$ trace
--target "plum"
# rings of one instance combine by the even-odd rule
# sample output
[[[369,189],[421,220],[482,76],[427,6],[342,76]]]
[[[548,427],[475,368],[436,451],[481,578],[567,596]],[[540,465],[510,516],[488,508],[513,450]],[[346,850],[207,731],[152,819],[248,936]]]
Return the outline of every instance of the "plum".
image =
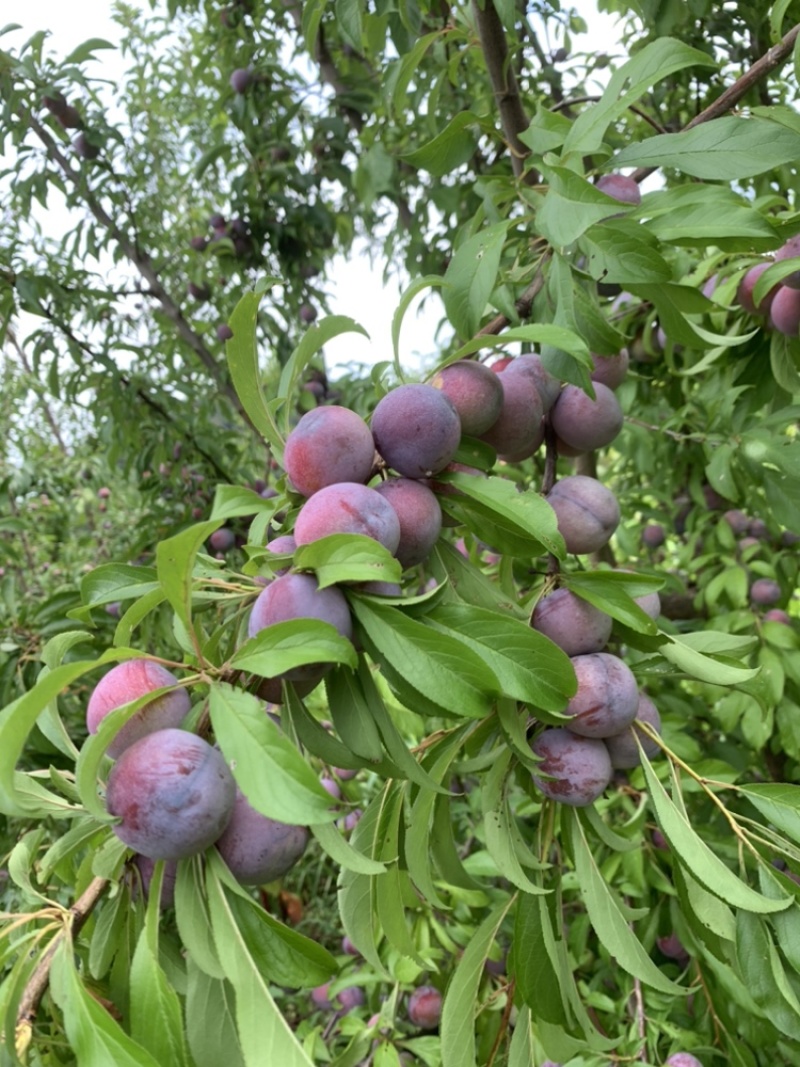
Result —
[[[421,482],[405,478],[389,478],[374,489],[394,508],[400,527],[400,540],[395,554],[405,570],[425,561],[439,536],[442,524],[442,512],[435,494]]]
[[[658,619],[661,613],[661,600],[658,592],[656,591],[634,598],[634,602],[654,621]]]
[[[95,734],[103,718],[113,710],[159,688],[178,685],[178,679],[164,667],[152,661],[144,659],[132,659],[119,664],[106,673],[93,690],[87,705],[86,720],[89,733]],[[170,727],[179,727],[192,707],[186,689],[180,688],[155,698],[139,709],[123,726],[109,744],[106,754],[116,759],[132,744],[148,734]]]
[[[93,160],[99,157],[100,151],[100,147],[82,131],[73,139],[73,147],[77,155],[84,160]]]
[[[233,331],[227,323],[219,323],[216,328],[216,333],[217,339],[221,342],[225,342],[233,338]]]
[[[332,534],[341,533],[364,535],[380,542],[393,554],[397,551],[401,536],[400,522],[392,505],[379,492],[360,483],[346,481],[323,487],[305,502],[296,519],[294,535],[298,546],[311,543]]]
[[[115,834],[127,845],[150,859],[178,860],[202,852],[218,839],[227,825],[233,811],[236,792],[235,782],[222,754],[197,735],[179,729],[169,728],[151,733],[127,747],[109,773],[106,796],[108,813],[121,819],[113,828]]]
[[[252,83],[253,79],[252,71],[248,68],[237,68],[231,73],[229,81],[231,86],[237,94],[244,94]]]
[[[550,413],[551,424],[558,437],[568,445],[583,452],[594,450],[608,445],[618,436],[624,421],[622,410],[614,392],[600,382],[594,382],[595,400],[576,385],[565,385]]]
[[[666,539],[666,532],[663,526],[657,523],[649,523],[642,529],[642,542],[647,548],[654,549],[662,546]]]
[[[647,735],[637,730],[632,724],[620,733],[604,738],[614,769],[630,769],[640,764],[640,754],[636,739],[640,742],[648,758],[652,760],[662,754],[659,745]],[[660,734],[661,730],[661,720],[657,709],[648,696],[641,692],[636,713],[635,720],[646,722]]]
[[[754,518],[749,521],[748,526],[748,532],[751,536],[761,540],[769,540],[770,536],[769,528],[765,522],[759,518]]]
[[[237,790],[231,817],[225,829],[216,842],[216,847],[235,879],[243,885],[258,885],[273,881],[281,877],[296,864],[304,853],[309,837],[308,829],[302,826],[285,824],[269,818],[254,809],[241,791]]]
[[[788,613],[780,609],[771,609],[764,613],[763,620],[766,622],[774,622],[786,625],[792,625],[792,620]]]
[[[322,620],[333,625],[342,637],[352,639],[352,620],[347,602],[341,591],[333,585],[320,590],[316,577],[308,574],[290,573],[276,578],[261,591],[252,608],[248,624],[248,633],[251,638],[268,626],[281,622],[302,618]],[[331,666],[326,664],[312,664],[288,671],[281,677],[291,681],[303,682],[318,681]]]
[[[278,555],[293,554],[297,547],[296,541],[293,535],[288,534],[286,535],[281,535],[268,542],[266,547],[269,552]],[[274,573],[279,576],[288,573],[289,567],[276,569]]]
[[[177,861],[166,862],[162,880],[160,904],[161,910],[174,907],[175,888],[177,873]],[[133,856],[133,861],[139,872],[142,890],[145,900],[149,899],[149,892],[156,861],[140,854]]]
[[[543,412],[547,413],[552,407],[561,392],[561,382],[546,369],[540,357],[534,353],[530,353],[508,360],[505,366],[500,366],[500,360],[490,368],[496,373],[504,370],[509,372],[509,378],[513,378],[518,374],[528,378],[535,387],[542,404]]]
[[[596,188],[608,196],[622,203],[634,206],[638,206],[641,202],[641,191],[639,185],[633,178],[617,173],[610,173],[601,176],[596,183]]]
[[[436,373],[429,383],[434,387],[440,389],[452,402],[459,416],[462,433],[476,437],[488,430],[499,417],[503,404],[503,391],[496,374],[484,365],[473,360],[462,360],[451,364]]]
[[[191,297],[199,302],[206,302],[210,299],[211,293],[210,287],[205,284],[201,284],[191,281],[188,285],[187,289],[188,293]]]
[[[365,483],[370,476],[375,456],[375,446],[371,432],[365,421],[355,412],[338,404],[316,408],[304,414],[287,438],[284,453],[284,468],[295,489],[308,498],[322,488],[341,482]]]
[[[722,518],[730,527],[734,534],[740,536],[748,532],[750,521],[747,515],[740,510],[736,509],[730,509],[723,514]]]
[[[612,390],[616,389],[623,381],[627,375],[630,361],[628,350],[623,347],[617,355],[605,356],[591,353],[592,367],[590,375],[593,382],[600,383]]]
[[[754,315],[768,315],[774,298],[781,286],[777,284],[764,296],[757,307],[754,302],[753,294],[756,283],[761,274],[771,266],[772,262],[762,262],[748,270],[739,283],[736,294],[736,302],[748,313]]]
[[[773,299],[769,312],[770,324],[782,334],[792,337],[797,337],[800,332],[800,291],[786,286],[781,286]]]
[[[753,605],[770,607],[776,604],[780,600],[782,595],[780,585],[772,579],[760,578],[754,581],[749,590],[750,600]]]
[[[416,988],[409,996],[407,1009],[410,1022],[421,1029],[434,1029],[440,1024],[443,998],[441,992],[432,985],[423,985]]]
[[[211,534],[209,538],[209,544],[215,551],[222,552],[230,550],[235,545],[235,535],[232,530],[222,527]]]
[[[452,460],[460,442],[461,424],[457,411],[451,400],[441,390],[425,384],[408,384],[397,387],[382,398],[374,410],[371,423],[373,435],[378,451],[387,464],[400,474],[410,478],[424,478],[440,471]]]
[[[538,773],[533,775],[534,784],[549,798],[573,807],[583,807],[592,804],[603,792],[610,782],[613,774],[610,758],[605,743],[601,740],[579,736],[564,728],[545,729],[532,744],[532,751],[543,759],[538,768],[540,773],[550,777],[540,777]]]
[[[198,235],[191,238],[189,244],[192,250],[202,252],[208,247],[209,241],[207,237],[200,235]]]
[[[357,1007],[364,1005],[366,999],[364,991],[360,986],[353,985],[342,988],[335,997],[341,1008],[342,1013],[346,1013],[351,1011]]]
[[[333,1010],[333,1004],[329,998],[330,981],[312,989],[310,995],[312,1002],[317,1009],[324,1011],[329,1011]]]
[[[779,262],[789,259],[795,259],[800,257],[800,234],[789,239],[781,248],[776,251],[774,256],[775,262]],[[781,282],[782,285],[794,290],[800,290],[800,270],[796,270],[783,278]]]
[[[318,315],[316,308],[312,305],[307,303],[301,306],[299,310],[299,316],[301,321],[306,325],[310,325],[314,323]]]
[[[608,543],[620,521],[619,505],[613,493],[596,479],[583,475],[572,475],[560,479],[545,497],[555,511],[559,530],[565,541],[568,552],[578,554],[596,552]]]
[[[500,458],[516,462],[530,457],[540,446],[544,438],[543,405],[539,392],[531,377],[520,372],[515,375],[506,370],[498,373],[497,377],[503,389],[504,400],[500,415],[496,422],[479,438],[494,448]]]
[[[687,965],[690,958],[689,954],[677,934],[673,933],[656,939],[656,943],[659,950],[664,956],[677,962],[683,967]]]
[[[610,637],[613,621],[611,617],[562,586],[540,600],[534,610],[531,623],[534,629],[548,637],[569,656],[574,656],[601,651]]]
[[[572,663],[578,682],[577,692],[569,701],[563,712],[571,718],[568,727],[573,733],[592,738],[606,738],[619,733],[631,725],[636,716],[639,705],[639,694],[635,677],[629,667],[617,656],[602,652],[581,655],[572,658]]]
[[[693,1054],[686,1052],[678,1052],[672,1054],[665,1063],[665,1067],[703,1067],[703,1065]]]
[[[339,784],[334,780],[328,777],[321,777],[320,783],[326,791],[330,794],[333,799],[338,800],[342,800],[342,793]]]

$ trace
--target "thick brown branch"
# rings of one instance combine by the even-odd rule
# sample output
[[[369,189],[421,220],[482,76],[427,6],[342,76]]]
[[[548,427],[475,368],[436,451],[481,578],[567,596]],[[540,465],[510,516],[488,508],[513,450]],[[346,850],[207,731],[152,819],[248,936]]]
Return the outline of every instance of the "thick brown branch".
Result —
[[[516,77],[510,63],[505,31],[492,0],[484,0],[484,7],[474,0],[473,11],[482,49],[499,111],[504,135],[511,153],[513,170],[516,177],[523,177],[528,184],[537,184],[539,175],[532,171],[524,172],[524,160],[531,150],[520,140],[520,136],[530,125],[521,102]]]
[[[738,104],[748,92],[772,72],[784,64],[792,54],[800,29],[800,24],[796,24],[779,43],[771,48],[712,103],[687,123],[683,130],[689,130],[701,124],[723,116]],[[632,176],[636,181],[640,182],[658,169],[654,167],[638,169]]]
[[[109,883],[107,879],[96,877],[69,910],[63,926],[54,936],[41,956],[24,990],[17,1012],[15,1042],[18,1055],[23,1055],[30,1043],[33,1026],[39,1005],[49,984],[51,967],[55,953],[66,937],[78,934],[99,901]]]
[[[323,27],[320,25],[314,47],[314,57],[318,66],[322,81],[333,89],[339,109],[350,124],[356,131],[360,132],[364,125],[364,119],[360,112],[347,103],[345,98],[348,92],[348,88],[341,77],[326,43]],[[298,32],[302,34],[302,3],[298,3],[293,0],[283,0],[286,6]]]
[[[158,301],[167,317],[174,323],[179,336],[195,354],[221,392],[228,398],[245,421],[252,425],[233,388],[226,378],[216,359],[186,319],[179,306],[165,289],[147,254],[142,252],[118,227],[89,189],[82,188],[77,175],[49,133],[30,113],[26,118],[27,123],[43,143],[51,159],[58,164],[67,180],[79,193],[94,217],[119,246],[121,250],[147,283],[153,297]]]

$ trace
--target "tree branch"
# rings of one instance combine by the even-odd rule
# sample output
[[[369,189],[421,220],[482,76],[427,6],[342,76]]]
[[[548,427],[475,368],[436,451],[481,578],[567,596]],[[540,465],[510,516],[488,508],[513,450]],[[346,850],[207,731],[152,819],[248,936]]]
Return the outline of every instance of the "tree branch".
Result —
[[[551,253],[547,251],[542,257],[533,280],[515,303],[516,310],[521,319],[527,318],[530,314],[532,305],[535,298],[541,290],[544,284],[543,268]],[[510,324],[510,320],[503,314],[497,316],[485,326],[479,330],[476,336],[487,336],[499,334]]]
[[[175,324],[179,336],[195,354],[208,372],[220,392],[228,398],[244,421],[255,429],[232,386],[223,373],[216,359],[186,319],[181,309],[164,287],[147,254],[143,252],[123,233],[89,189],[80,187],[79,178],[49,133],[32,114],[25,114],[26,122],[43,143],[50,158],[57,163],[66,178],[75,190],[79,192],[92,214],[119,246],[126,257],[139,272],[148,285],[152,296],[158,301],[167,317]]]
[[[777,45],[773,46],[711,104],[698,114],[683,127],[684,132],[701,124],[723,116],[739,103],[748,92],[773,71],[784,64],[792,53],[800,30],[800,24],[796,24]],[[653,167],[639,169],[631,176],[639,183],[659,168]]]
[[[24,989],[17,1013],[15,1035],[15,1045],[18,1056],[23,1056],[31,1042],[34,1022],[41,1001],[49,985],[51,965],[56,951],[66,937],[79,933],[109,884],[107,879],[95,877],[84,892],[68,910],[62,928],[55,934],[40,958]]]
[[[59,428],[45,397],[37,392],[38,398],[45,418],[51,429],[60,450],[64,456],[69,455],[68,450],[60,432]],[[9,327],[7,331],[7,337],[12,347],[16,352],[25,371],[31,380],[35,377],[26,355],[19,343],[14,331]]]
[[[484,9],[477,1],[473,0],[473,12],[486,64],[499,110],[504,135],[511,154],[512,166],[515,176],[524,180],[528,184],[536,184],[539,179],[535,171],[524,172],[524,159],[531,151],[520,139],[520,135],[529,127],[529,120],[522,106],[515,74],[510,62],[505,31],[492,0],[484,0]]]

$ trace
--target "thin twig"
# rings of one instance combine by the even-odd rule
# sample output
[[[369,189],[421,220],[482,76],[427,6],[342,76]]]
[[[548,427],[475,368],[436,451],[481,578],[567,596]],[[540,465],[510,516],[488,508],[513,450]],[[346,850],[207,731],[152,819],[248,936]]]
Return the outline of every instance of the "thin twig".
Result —
[[[712,103],[687,123],[682,132],[687,131],[701,124],[723,116],[736,106],[748,92],[773,71],[784,64],[792,54],[800,29],[800,24],[796,24],[779,43],[771,48]],[[639,183],[658,169],[657,167],[638,168],[632,176]]]
[[[544,283],[543,267],[552,254],[548,251],[541,259],[534,279],[516,302],[515,306],[520,319],[526,319],[530,314],[533,301],[543,287]],[[509,325],[511,320],[503,314],[497,316],[485,326],[479,330],[476,336],[490,336],[499,334]]]
[[[559,102],[549,109],[553,113],[567,109],[571,106],[589,102],[598,102],[603,98],[599,95],[584,95]],[[635,105],[630,104],[628,109],[644,120],[658,132],[663,134],[668,132],[667,129],[660,124],[651,116]]]
[[[108,879],[95,877],[81,896],[66,912],[62,927],[54,936],[43,953],[26,985],[17,1011],[15,1037],[15,1043],[18,1056],[22,1056],[29,1046],[32,1038],[33,1026],[39,1006],[49,984],[51,967],[55,953],[66,937],[79,933],[99,901],[109,883]]]

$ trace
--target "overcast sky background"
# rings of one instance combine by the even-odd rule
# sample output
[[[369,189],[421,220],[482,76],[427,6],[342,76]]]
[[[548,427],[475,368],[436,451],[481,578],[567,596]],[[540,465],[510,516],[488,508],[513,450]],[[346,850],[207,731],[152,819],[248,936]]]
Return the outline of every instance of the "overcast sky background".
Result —
[[[363,325],[370,336],[370,341],[351,333],[326,344],[326,360],[331,371],[350,362],[370,364],[391,357],[391,319],[399,299],[399,288],[395,281],[384,289],[380,268],[373,268],[366,254],[356,246],[350,257],[335,263],[326,285],[332,312],[351,316]],[[49,49],[64,57],[77,45],[90,38],[99,37],[115,43],[119,41],[119,30],[111,17],[112,4],[105,0],[80,0],[76,3],[66,3],[62,0],[26,0],[25,4],[14,5],[13,21],[23,27],[5,39],[15,48],[36,31],[44,29],[50,32]],[[405,316],[400,340],[402,362],[410,368],[429,361],[436,351],[435,331],[442,314],[439,299],[430,299],[425,309],[416,315],[414,306]],[[594,0],[572,0],[572,5],[578,9],[590,25],[590,33],[574,41],[575,50],[612,51],[616,44],[615,19],[597,12]],[[97,60],[88,66],[88,71],[116,81],[124,68],[118,51],[97,52]],[[52,212],[53,233],[63,233],[67,226]],[[7,23],[11,5],[5,4],[6,16],[0,18],[0,27]],[[139,6],[150,11],[149,2],[139,0]]]

